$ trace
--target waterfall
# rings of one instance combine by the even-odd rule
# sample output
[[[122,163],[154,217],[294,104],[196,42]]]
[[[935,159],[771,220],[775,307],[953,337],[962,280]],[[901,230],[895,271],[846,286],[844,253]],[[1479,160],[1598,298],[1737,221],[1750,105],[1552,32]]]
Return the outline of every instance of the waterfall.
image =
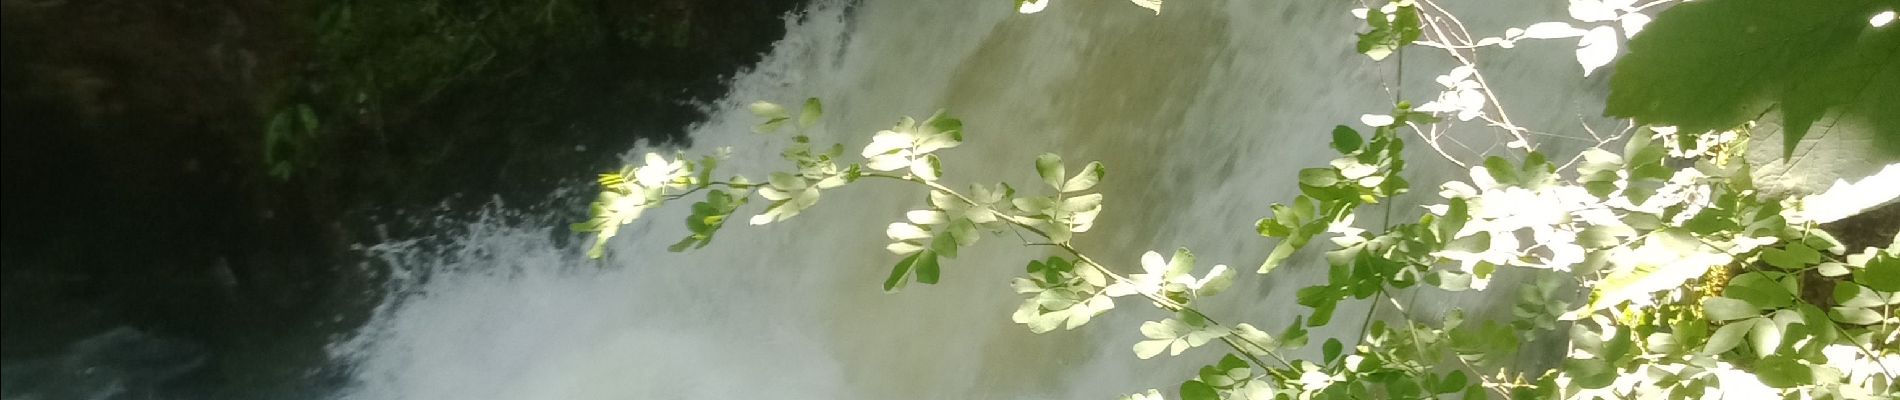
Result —
[[[586,260],[582,241],[558,244],[546,232],[561,221],[484,219],[454,231],[445,250],[393,241],[368,247],[396,269],[390,293],[364,328],[332,347],[353,378],[346,399],[567,399],[712,398],[872,399],[1103,398],[1157,387],[1168,391],[1221,353],[1207,349],[1144,361],[1132,356],[1139,322],[1165,316],[1138,300],[1123,299],[1112,312],[1077,330],[1035,335],[1008,319],[1019,299],[1006,284],[1029,261],[1049,254],[1010,235],[990,236],[945,264],[942,282],[886,295],[878,285],[898,258],[883,250],[883,227],[924,204],[923,192],[895,182],[865,181],[825,193],[818,205],[790,221],[757,227],[742,224],[760,205],[745,207],[707,249],[671,254],[664,248],[685,235],[686,202],[651,211],[612,241],[605,261]],[[1220,263],[1251,272],[1273,243],[1253,233],[1253,221],[1293,195],[1297,169],[1330,161],[1329,129],[1390,109],[1397,68],[1353,53],[1351,3],[1248,0],[1170,1],[1160,16],[1121,1],[1057,1],[1040,15],[1015,15],[1004,1],[820,1],[787,20],[788,34],[757,67],[733,79],[729,96],[709,106],[710,120],[691,129],[694,156],[729,145],[733,155],[719,171],[757,176],[790,166],[777,156],[790,137],[753,134],[744,104],[760,99],[792,105],[808,96],[824,99],[828,113],[812,136],[815,143],[858,148],[902,115],[924,117],[941,107],[965,122],[965,146],[943,152],[948,184],[1010,182],[1021,190],[1036,191],[1033,158],[1043,152],[1058,152],[1073,165],[1095,159],[1107,163],[1106,208],[1093,230],[1074,239],[1077,246],[1118,270],[1132,270],[1143,251],[1191,247],[1205,267]],[[1598,123],[1602,78],[1579,79],[1568,44],[1530,45],[1485,61],[1521,123],[1582,137],[1579,120]],[[1324,280],[1309,253],[1267,278],[1246,273],[1208,312],[1276,331],[1304,309],[1293,304],[1293,290]],[[1453,8],[1479,33],[1562,17],[1561,3]],[[1412,204],[1434,200],[1432,183],[1462,173],[1415,144],[1408,178],[1420,186],[1391,209],[1396,219],[1417,214]],[[1412,49],[1399,85],[1415,101],[1430,99],[1449,64],[1429,49]],[[1458,138],[1479,151],[1495,144],[1494,133],[1473,128]],[[1355,331],[1364,304],[1348,303],[1337,324]],[[1478,298],[1446,298],[1443,304],[1479,304]],[[1549,147],[1574,151],[1576,143],[1554,140]],[[675,149],[629,149],[628,161],[645,152]],[[579,187],[554,195],[587,196]]]

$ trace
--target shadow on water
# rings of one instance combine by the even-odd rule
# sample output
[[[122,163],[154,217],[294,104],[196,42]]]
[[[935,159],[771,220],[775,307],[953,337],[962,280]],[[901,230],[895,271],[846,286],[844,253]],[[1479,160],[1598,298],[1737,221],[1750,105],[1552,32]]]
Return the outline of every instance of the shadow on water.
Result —
[[[563,181],[615,165],[618,153],[637,141],[684,142],[684,126],[705,118],[701,105],[725,92],[725,82],[783,35],[782,16],[800,4],[795,0],[501,2],[497,1],[52,1],[0,0],[4,128],[4,242],[0,244],[0,296],[4,296],[0,362],[6,399],[292,398],[327,393],[347,379],[333,368],[324,346],[356,328],[378,299],[387,272],[366,260],[358,245],[435,230],[442,220],[472,219],[493,202],[572,210],[577,204],[540,202]],[[267,128],[275,114],[302,106],[311,110],[318,128],[273,144]],[[273,174],[281,162],[289,162],[290,174]]]
[[[204,347],[188,342],[163,338],[129,327],[119,327],[73,343],[52,357],[3,362],[4,370],[0,370],[0,396],[10,399],[82,399],[163,398],[183,392],[203,395],[202,390],[174,388],[177,379],[204,366],[209,356]]]

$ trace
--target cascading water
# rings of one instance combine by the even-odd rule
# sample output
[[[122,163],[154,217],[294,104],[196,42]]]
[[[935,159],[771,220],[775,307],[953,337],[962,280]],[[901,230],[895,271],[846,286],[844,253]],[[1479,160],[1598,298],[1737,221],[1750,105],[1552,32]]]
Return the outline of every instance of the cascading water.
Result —
[[[386,242],[370,250],[396,267],[396,278],[389,298],[357,335],[334,346],[356,381],[342,399],[894,398],[1105,398],[1149,388],[1171,388],[1218,354],[1212,350],[1145,361],[1131,357],[1138,322],[1163,315],[1132,299],[1085,328],[1036,336],[1008,319],[1018,300],[1006,281],[1045,249],[1017,245],[1015,236],[991,237],[945,265],[943,282],[885,295],[878,285],[896,258],[883,250],[883,226],[924,203],[921,190],[897,183],[866,181],[826,193],[818,205],[791,221],[758,227],[729,224],[709,248],[673,254],[663,249],[684,235],[685,203],[654,210],[622,232],[602,263],[584,259],[580,245],[556,245],[545,232],[556,222],[471,224],[445,252]],[[1142,252],[1188,246],[1203,260],[1252,271],[1272,243],[1253,234],[1252,222],[1291,194],[1297,168],[1326,163],[1329,127],[1390,108],[1393,69],[1352,53],[1350,3],[1243,0],[1170,2],[1160,16],[1118,1],[1060,1],[1042,14],[1022,17],[1000,2],[870,1],[855,5],[821,1],[788,22],[788,35],[757,68],[733,80],[731,92],[692,133],[694,155],[730,145],[734,156],[719,171],[757,176],[790,165],[777,156],[789,137],[751,134],[744,104],[757,99],[791,104],[807,96],[824,98],[828,112],[813,141],[856,148],[903,115],[922,117],[941,107],[966,122],[966,145],[944,153],[948,183],[1006,181],[1032,191],[1034,155],[1057,151],[1072,163],[1102,159],[1109,167],[1106,208],[1093,231],[1078,236],[1075,244],[1116,268],[1128,271]],[[1531,125],[1571,128],[1601,100],[1577,76],[1563,45],[1486,61],[1503,67],[1491,76],[1507,97],[1531,109]],[[1324,279],[1296,261],[1269,280],[1248,274],[1211,313],[1278,329],[1302,309],[1292,305],[1292,290]],[[1474,31],[1558,18],[1561,3],[1534,9],[1467,8]],[[1449,67],[1417,56],[1405,72],[1404,89],[1426,99],[1437,91],[1430,78]],[[1413,182],[1430,182],[1459,173],[1413,145]],[[1460,138],[1480,151],[1493,143],[1487,132]],[[1530,92],[1519,87],[1576,81],[1576,87]]]

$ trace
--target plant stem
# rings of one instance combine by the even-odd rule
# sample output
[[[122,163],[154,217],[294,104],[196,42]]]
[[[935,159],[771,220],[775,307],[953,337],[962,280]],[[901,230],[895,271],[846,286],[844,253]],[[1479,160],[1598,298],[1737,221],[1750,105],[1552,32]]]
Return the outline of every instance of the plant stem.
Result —
[[[662,196],[662,201],[668,201],[680,199],[709,187],[717,185],[730,188],[745,189],[760,186],[760,184],[742,184],[725,181],[715,181],[693,187],[686,191],[674,194],[670,194]]]

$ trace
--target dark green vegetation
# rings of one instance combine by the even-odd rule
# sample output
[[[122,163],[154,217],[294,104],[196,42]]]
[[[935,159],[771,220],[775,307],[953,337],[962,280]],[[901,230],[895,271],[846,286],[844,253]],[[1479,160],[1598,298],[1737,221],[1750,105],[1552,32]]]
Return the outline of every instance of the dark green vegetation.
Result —
[[[1900,2],[1889,0],[1850,0],[1807,2],[1763,0],[1734,0],[1683,4],[1660,13],[1650,28],[1629,42],[1630,53],[1617,62],[1606,114],[1645,123],[1677,126],[1686,132],[1729,129],[1778,110],[1784,135],[1784,156],[1792,155],[1794,144],[1811,132],[1824,132],[1841,123],[1859,124],[1885,134],[1879,144],[1890,153],[1900,154],[1900,115],[1893,106],[1900,103],[1900,29],[1876,29],[1867,22],[1870,15],[1900,6]]]
[[[79,339],[125,325],[204,346],[212,355],[204,367],[160,388],[212,388],[189,397],[274,397],[324,360],[321,345],[355,324],[359,307],[377,302],[372,289],[383,279],[359,269],[351,245],[378,242],[377,220],[400,237],[413,223],[468,214],[496,196],[513,205],[535,205],[571,171],[605,169],[635,140],[681,141],[684,126],[702,117],[690,102],[722,95],[724,78],[751,63],[784,33],[780,18],[796,1],[289,1],[8,1],[0,2],[4,64],[4,359],[36,359],[58,353]]]

